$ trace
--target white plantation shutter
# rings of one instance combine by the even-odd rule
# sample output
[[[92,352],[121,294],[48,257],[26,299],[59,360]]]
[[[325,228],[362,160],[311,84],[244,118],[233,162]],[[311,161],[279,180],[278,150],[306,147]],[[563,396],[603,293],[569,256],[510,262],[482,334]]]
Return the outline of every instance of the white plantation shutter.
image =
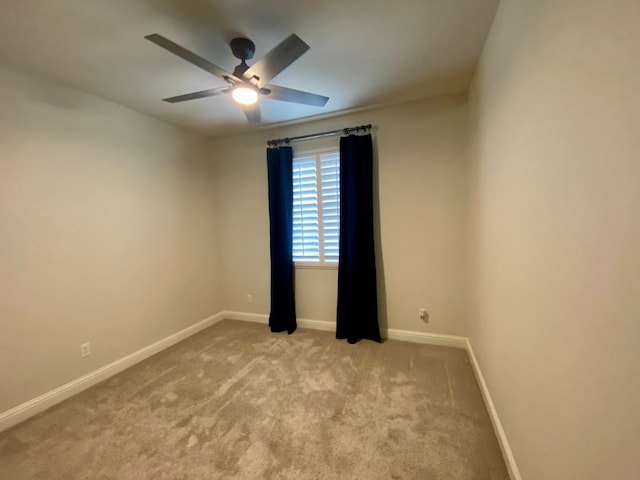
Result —
[[[332,152],[320,156],[322,204],[322,214],[324,257],[325,262],[338,262],[339,248],[339,222],[340,218],[339,189],[339,152]]]
[[[295,262],[328,263],[334,263],[338,261],[339,246],[339,152],[332,151],[302,155],[293,159],[293,258]]]
[[[320,237],[318,203],[317,172],[315,157],[294,158],[293,165],[293,254],[294,261],[320,261]]]

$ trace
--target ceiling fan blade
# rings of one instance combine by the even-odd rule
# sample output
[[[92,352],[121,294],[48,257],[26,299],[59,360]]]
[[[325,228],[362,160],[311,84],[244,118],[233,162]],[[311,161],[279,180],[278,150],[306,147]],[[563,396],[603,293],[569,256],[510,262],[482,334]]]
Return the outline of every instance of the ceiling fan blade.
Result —
[[[191,93],[172,97],[166,98],[162,100],[169,103],[175,103],[202,98],[214,96],[222,94],[228,92],[230,89],[230,87],[220,87]]]
[[[246,116],[249,123],[254,124],[260,123],[261,119],[261,113],[258,101],[254,105],[241,105],[242,108]]]
[[[183,59],[192,64],[226,81],[225,77],[238,82],[242,81],[240,79],[222,69],[216,65],[190,51],[159,34],[151,34],[144,37],[146,39]]]
[[[248,69],[244,74],[245,78],[250,80],[256,78],[258,88],[262,88],[273,78],[307,51],[310,47],[296,35],[292,34],[265,55]]]
[[[270,90],[270,94],[266,95],[266,98],[276,100],[322,107],[326,104],[329,99],[329,97],[319,95],[307,92],[274,85],[268,85],[264,88]]]

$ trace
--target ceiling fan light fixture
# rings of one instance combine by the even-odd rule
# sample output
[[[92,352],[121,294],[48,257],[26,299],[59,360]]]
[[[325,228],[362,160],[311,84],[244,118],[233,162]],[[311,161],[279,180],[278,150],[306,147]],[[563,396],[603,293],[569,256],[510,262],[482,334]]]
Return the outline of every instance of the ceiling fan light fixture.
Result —
[[[235,101],[240,104],[245,105],[251,105],[256,103],[258,99],[258,94],[255,88],[249,87],[245,85],[240,86],[236,87],[232,90],[232,96]]]

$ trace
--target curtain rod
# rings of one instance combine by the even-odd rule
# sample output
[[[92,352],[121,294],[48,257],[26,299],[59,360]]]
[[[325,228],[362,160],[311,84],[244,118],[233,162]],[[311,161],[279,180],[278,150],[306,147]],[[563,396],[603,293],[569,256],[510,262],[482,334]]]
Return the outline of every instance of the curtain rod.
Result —
[[[293,142],[312,139],[344,134],[347,135],[353,132],[357,132],[361,130],[370,130],[372,127],[371,123],[367,125],[365,125],[347,128],[335,130],[312,134],[280,139],[268,140],[268,146],[276,147],[280,144],[287,144]]]

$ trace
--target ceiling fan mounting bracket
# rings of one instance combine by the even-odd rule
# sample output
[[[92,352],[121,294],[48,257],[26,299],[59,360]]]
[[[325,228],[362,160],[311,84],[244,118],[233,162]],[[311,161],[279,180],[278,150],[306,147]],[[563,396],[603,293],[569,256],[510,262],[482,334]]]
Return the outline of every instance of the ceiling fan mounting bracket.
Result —
[[[239,37],[231,40],[230,44],[232,51],[233,55],[244,62],[249,59],[253,58],[255,51],[255,44],[250,40],[246,38]]]

